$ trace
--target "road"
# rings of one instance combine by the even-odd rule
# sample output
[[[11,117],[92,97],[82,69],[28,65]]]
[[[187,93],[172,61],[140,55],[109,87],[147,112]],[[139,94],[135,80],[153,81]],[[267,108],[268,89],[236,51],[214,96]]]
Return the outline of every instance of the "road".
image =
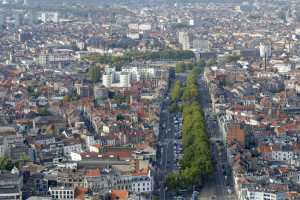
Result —
[[[169,112],[168,113],[169,100],[165,99],[162,104],[162,107],[160,119],[161,123],[160,124],[159,145],[158,149],[157,162],[158,166],[156,179],[156,183],[158,183],[158,188],[157,188],[159,196],[159,199],[166,200],[164,199],[169,199],[171,194],[170,195],[168,191],[166,191],[165,184],[165,178],[167,174],[173,170],[175,157],[174,156],[173,149],[175,137],[175,129],[173,121],[173,114]]]
[[[212,113],[212,108],[211,101],[208,88],[203,78],[203,76],[199,76],[198,81],[200,93],[205,95],[201,95],[201,103],[205,113],[205,118],[207,130],[208,137],[210,138],[211,144],[211,151],[213,158],[216,163],[213,176],[209,179],[207,184],[205,184],[203,189],[200,192],[199,199],[204,200],[209,200],[213,199],[222,200],[235,200],[236,198],[234,194],[228,194],[228,188],[233,192],[232,186],[229,167],[226,158],[227,158],[226,154],[226,150],[223,144],[221,133],[220,134],[218,123],[216,117]]]
[[[211,140],[211,150],[213,158],[216,162],[214,173],[209,179],[200,192],[199,199],[204,200],[209,200],[213,199],[222,200],[234,200],[236,199],[234,194],[229,194],[227,189],[232,188],[230,181],[229,174],[226,158],[226,148],[221,143],[223,142],[215,142],[222,140],[217,121],[214,115],[212,115],[212,107],[208,89],[204,81],[202,76],[199,76],[198,82],[199,86],[200,94],[207,94],[205,95],[201,95],[201,104],[204,109],[208,136]],[[158,140],[157,155],[157,167],[155,179],[156,185],[155,192],[160,200],[166,200],[173,199],[174,195],[167,191],[165,185],[165,178],[168,173],[175,170],[176,166],[175,167],[174,145],[176,129],[173,118],[176,114],[168,112],[168,109],[170,102],[166,95],[161,105],[160,126],[160,132]],[[183,73],[175,78],[183,82],[184,82],[186,77]],[[185,199],[191,199],[186,197],[191,195],[186,195]]]
[[[175,133],[180,131],[178,129],[174,123],[174,117],[176,114],[169,112],[169,108],[171,103],[168,97],[168,92],[166,92],[165,97],[161,105],[160,123],[159,138],[158,137],[159,144],[157,148],[157,167],[155,179],[156,185],[155,192],[158,196],[160,200],[168,200],[173,199],[174,195],[169,191],[167,189],[165,185],[165,179],[167,174],[175,170],[176,170],[176,159],[174,153]],[[184,82],[186,78],[186,74],[181,74],[176,76],[176,79],[171,80],[171,85],[177,80]]]

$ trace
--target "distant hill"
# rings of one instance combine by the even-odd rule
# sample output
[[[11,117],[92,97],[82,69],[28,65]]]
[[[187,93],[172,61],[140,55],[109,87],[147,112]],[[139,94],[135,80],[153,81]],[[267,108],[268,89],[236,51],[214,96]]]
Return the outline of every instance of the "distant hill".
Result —
[[[190,3],[194,2],[213,3],[237,3],[245,1],[246,0],[28,0],[34,2],[39,2],[39,3],[43,2],[48,3],[53,3],[57,1],[60,2],[75,2],[88,3],[86,4],[93,3],[114,4],[120,3],[125,4],[140,4],[140,3],[144,4],[163,3]]]

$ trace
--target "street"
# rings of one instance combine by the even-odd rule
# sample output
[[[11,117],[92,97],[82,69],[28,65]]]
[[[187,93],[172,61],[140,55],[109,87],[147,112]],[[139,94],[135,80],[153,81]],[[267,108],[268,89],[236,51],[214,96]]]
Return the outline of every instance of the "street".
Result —
[[[210,97],[208,89],[203,79],[203,76],[199,76],[198,81],[200,93],[202,106],[205,113],[205,119],[208,137],[210,138],[211,146],[211,151],[214,161],[216,162],[215,166],[214,173],[207,181],[201,190],[198,199],[205,200],[217,199],[218,200],[234,200],[236,199],[234,194],[229,194],[230,191],[233,191],[231,181],[229,168],[227,165],[226,154],[226,150],[223,144],[216,117],[212,113],[212,109]],[[178,166],[176,166],[175,149],[176,136],[180,131],[180,127],[174,123],[174,118],[178,117],[178,114],[170,113],[168,109],[170,104],[170,100],[167,96],[162,102],[160,118],[160,132],[158,140],[157,157],[157,170],[155,178],[156,185],[155,192],[160,200],[167,200],[172,199],[177,195],[166,189],[165,180],[167,174],[173,171],[178,170]],[[175,79],[185,82],[186,74],[181,74]],[[184,199],[191,199],[191,191],[190,194],[185,193],[180,195]]]
[[[174,133],[175,129],[173,121],[173,116],[174,114],[168,112],[168,107],[169,101],[167,98],[163,103],[160,121],[161,119],[160,130],[159,141],[158,158],[157,160],[158,164],[158,168],[156,180],[156,183],[160,183],[158,185],[159,195],[160,199],[169,199],[170,195],[166,190],[165,185],[165,179],[167,174],[173,170],[174,170],[174,160],[175,162],[174,156],[173,149],[175,137]]]
[[[159,136],[158,140],[157,157],[157,169],[155,181],[156,183],[156,192],[160,200],[167,200],[175,198],[175,194],[173,194],[166,188],[165,183],[165,179],[168,173],[173,171],[178,170],[178,164],[175,157],[175,152],[179,152],[177,148],[176,150],[174,146],[178,147],[178,139],[176,139],[176,135],[182,134],[180,129],[181,127],[180,123],[176,124],[174,122],[174,117],[178,119],[180,115],[173,113],[169,112],[169,107],[171,103],[169,97],[167,97],[168,93],[167,92],[165,98],[161,104],[160,125]],[[186,78],[186,74],[182,74],[177,76],[173,83],[177,80],[184,82]],[[177,146],[174,144],[177,143]]]
[[[227,158],[226,154],[226,150],[222,140],[222,137],[220,133],[216,117],[213,115],[211,102],[208,88],[204,80],[202,75],[198,77],[198,82],[200,93],[201,99],[201,103],[205,113],[205,117],[207,133],[211,143],[211,151],[213,159],[216,162],[213,176],[211,177],[200,192],[199,199],[202,200],[208,200],[212,199],[223,200],[235,200],[236,198],[234,194],[229,194],[229,192],[233,191],[232,186],[229,167],[226,158]]]

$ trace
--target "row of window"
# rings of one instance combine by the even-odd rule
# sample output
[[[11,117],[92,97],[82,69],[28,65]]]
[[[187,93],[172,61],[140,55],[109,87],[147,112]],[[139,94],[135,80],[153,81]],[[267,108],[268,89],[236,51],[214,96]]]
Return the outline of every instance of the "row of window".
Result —
[[[147,190],[144,189],[146,188],[142,188],[142,190],[139,188],[137,190],[138,192],[142,191],[141,192],[145,191],[150,191],[150,188],[147,188]]]
[[[65,191],[51,191],[52,194],[73,194],[73,191],[67,190],[63,190]]]
[[[134,183],[133,186],[137,186],[135,185],[140,186],[140,185],[145,186],[146,185],[144,182],[143,184],[137,183],[138,184]],[[149,184],[151,183],[147,182],[147,185],[151,185]]]

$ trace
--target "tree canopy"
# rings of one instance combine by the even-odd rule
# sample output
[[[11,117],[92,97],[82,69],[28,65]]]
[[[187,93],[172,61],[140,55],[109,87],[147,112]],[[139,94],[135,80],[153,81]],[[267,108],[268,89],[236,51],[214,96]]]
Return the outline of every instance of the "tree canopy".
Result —
[[[121,63],[131,62],[135,60],[178,60],[178,61],[182,60],[186,60],[195,58],[194,52],[190,51],[185,51],[167,50],[163,50],[161,51],[149,51],[145,52],[131,51],[124,53],[124,55],[120,56],[113,56],[109,54],[100,55],[100,54],[89,56],[87,57],[87,61],[88,60],[104,64],[118,65]]]
[[[225,56],[224,61],[225,63],[229,63],[238,61],[240,58],[240,56],[235,54],[231,54],[233,55],[229,55]]]
[[[181,84],[179,80],[178,79],[175,83],[175,84],[171,90],[171,98],[172,102],[176,103],[180,100],[182,91],[181,90]]]
[[[100,81],[102,73],[101,74],[101,70],[98,66],[94,66],[90,68],[88,72],[89,77],[92,82],[94,83],[98,83]]]
[[[197,83],[197,76],[196,71],[192,71],[188,76],[186,82],[183,92],[182,99],[185,101],[190,101],[197,100],[199,96],[198,88]]]
[[[182,113],[183,117],[182,138],[183,146],[183,156],[180,162],[181,169],[179,172],[168,174],[166,181],[167,185],[170,189],[177,190],[178,188],[190,186],[195,185],[202,183],[205,179],[205,177],[211,174],[213,170],[213,164],[210,151],[209,141],[207,137],[206,132],[203,112],[201,106],[198,101],[199,94],[198,89],[197,78],[197,74],[194,70],[190,72],[187,78],[182,97],[182,101],[184,102]],[[177,87],[175,83],[174,88]]]

